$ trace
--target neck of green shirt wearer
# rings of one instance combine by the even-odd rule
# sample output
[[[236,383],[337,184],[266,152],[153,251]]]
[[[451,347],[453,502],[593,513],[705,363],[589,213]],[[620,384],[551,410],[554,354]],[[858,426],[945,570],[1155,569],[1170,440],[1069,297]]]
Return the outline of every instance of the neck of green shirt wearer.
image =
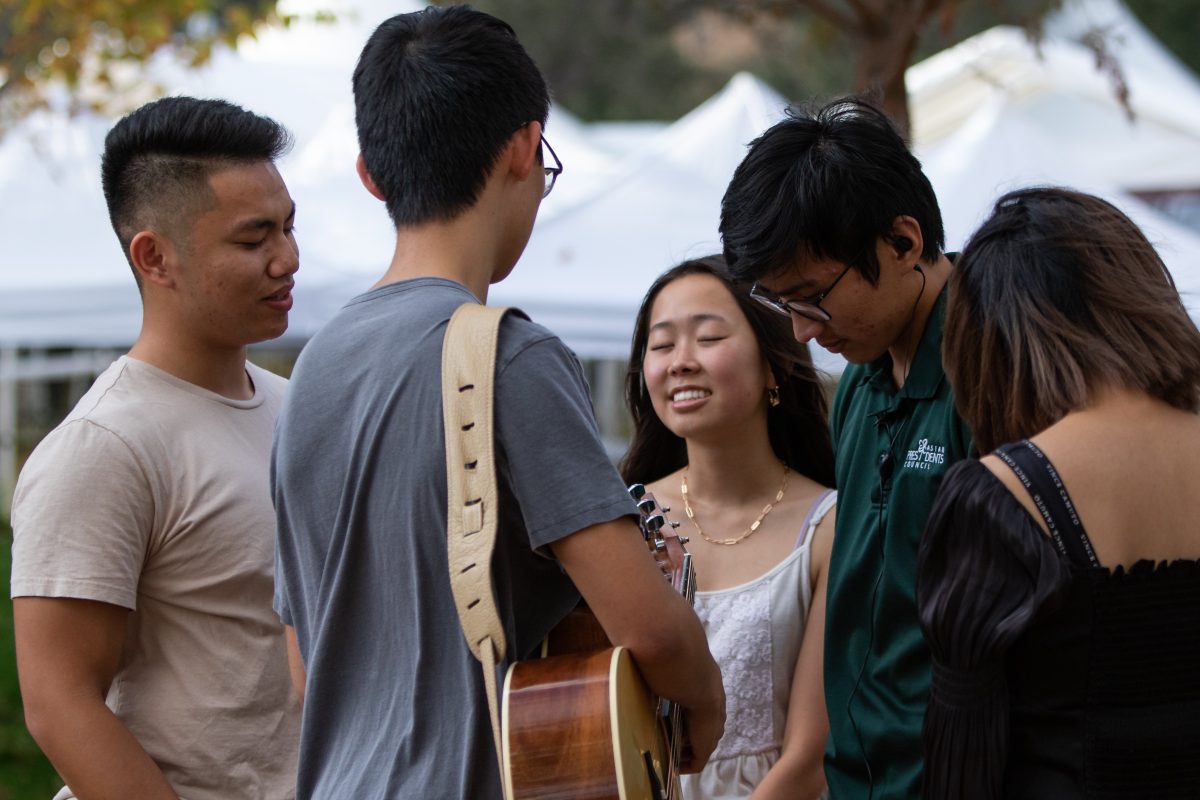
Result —
[[[910,372],[924,332],[939,295],[949,277],[952,264],[944,254],[940,254],[932,263],[920,262],[919,269],[913,268],[918,277],[923,278],[914,299],[910,320],[888,350],[892,360],[892,378],[897,388],[902,388]]]

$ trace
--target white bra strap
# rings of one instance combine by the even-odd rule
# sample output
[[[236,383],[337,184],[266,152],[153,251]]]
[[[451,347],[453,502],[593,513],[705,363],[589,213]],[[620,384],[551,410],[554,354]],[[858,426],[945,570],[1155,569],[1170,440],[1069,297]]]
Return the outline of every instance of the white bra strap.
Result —
[[[808,513],[796,544],[797,550],[810,544],[816,529],[829,511],[837,505],[837,492],[833,489],[826,489],[813,504]]]

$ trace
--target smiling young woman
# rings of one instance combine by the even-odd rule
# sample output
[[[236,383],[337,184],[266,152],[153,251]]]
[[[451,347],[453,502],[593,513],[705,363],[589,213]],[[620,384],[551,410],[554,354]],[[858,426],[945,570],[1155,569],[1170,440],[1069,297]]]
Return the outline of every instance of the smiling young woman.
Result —
[[[688,536],[699,583],[695,606],[722,671],[727,700],[726,734],[703,773],[684,777],[684,797],[816,798],[823,790],[822,756],[828,725],[822,690],[822,650],[825,578],[834,527],[833,461],[823,392],[805,346],[795,341],[785,319],[751,299],[748,289],[729,279],[722,258],[714,256],[681,264],[662,275],[647,293],[636,322],[625,396],[635,421],[634,441],[621,466],[626,480],[645,483],[662,504],[684,511],[682,533]]]

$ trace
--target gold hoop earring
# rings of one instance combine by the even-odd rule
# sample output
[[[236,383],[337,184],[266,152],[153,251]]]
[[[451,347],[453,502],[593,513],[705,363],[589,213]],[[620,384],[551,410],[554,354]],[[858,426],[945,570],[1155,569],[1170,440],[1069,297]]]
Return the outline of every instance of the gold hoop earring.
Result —
[[[767,392],[768,402],[771,407],[778,407],[781,403],[780,391],[778,387],[768,387]]]

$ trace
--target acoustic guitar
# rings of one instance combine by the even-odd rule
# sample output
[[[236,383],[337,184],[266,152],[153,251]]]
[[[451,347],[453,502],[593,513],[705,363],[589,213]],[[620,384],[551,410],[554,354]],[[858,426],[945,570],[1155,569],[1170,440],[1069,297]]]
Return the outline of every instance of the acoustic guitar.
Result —
[[[504,683],[502,705],[503,766],[506,796],[511,800],[677,800],[680,796],[677,766],[685,745],[679,706],[651,694],[627,649],[612,646],[591,612],[582,604],[554,629],[542,647],[542,657],[518,662],[509,667]],[[629,490],[639,507],[641,529],[650,550],[669,582],[691,605],[696,581],[686,542],[643,486],[635,483]]]

